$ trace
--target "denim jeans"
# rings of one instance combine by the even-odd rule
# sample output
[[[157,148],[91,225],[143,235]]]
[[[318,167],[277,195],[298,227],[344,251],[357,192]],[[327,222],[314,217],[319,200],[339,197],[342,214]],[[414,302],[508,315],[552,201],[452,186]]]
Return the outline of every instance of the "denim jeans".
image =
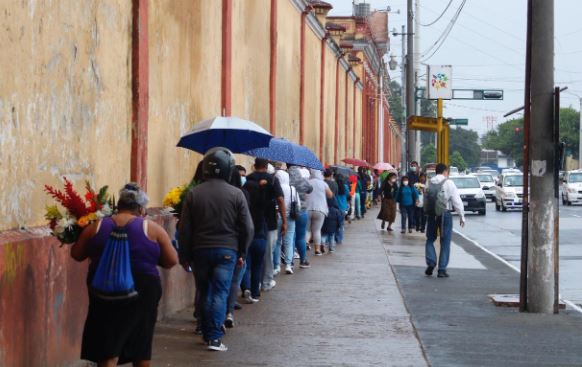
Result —
[[[281,236],[281,232],[282,222],[281,218],[278,218],[277,223],[277,233],[276,242],[274,243],[273,252],[273,269],[274,269],[280,266],[281,262],[281,243],[282,241]]]
[[[246,272],[247,265],[246,260],[242,266],[236,265],[233,273],[233,277],[231,283],[231,287],[227,303],[227,313],[234,313],[234,307],[236,302],[239,289],[240,289],[243,278]]]
[[[366,213],[366,207],[367,193],[368,192],[364,191],[360,193],[360,202],[361,216],[363,217]]]
[[[196,286],[200,291],[200,303],[202,307],[202,328],[203,336],[208,340],[212,340],[221,339],[224,334],[221,328],[225,320],[227,308],[227,301],[230,291],[233,274],[237,259],[237,251],[227,248],[202,248],[200,249],[195,249],[193,255]]]
[[[357,218],[361,218],[362,217],[362,213],[360,201],[361,197],[360,194],[356,193],[354,195],[355,200],[354,201],[354,205],[353,212]]]
[[[442,271],[446,270],[449,261],[452,232],[452,216],[450,212],[445,212],[442,217],[428,216],[427,219],[427,232],[426,230],[427,239],[425,249],[426,262],[428,266],[436,267],[437,263],[437,257],[434,243],[437,238],[437,229],[440,229],[440,243],[441,249],[438,261],[438,271]]]
[[[299,216],[295,222],[295,247],[299,254],[300,258],[300,262],[303,262],[307,260],[307,251],[306,240],[307,224],[309,217],[307,211],[301,211]]]
[[[407,222],[408,220],[408,229],[412,229],[414,225],[414,205],[404,206],[406,205],[400,205],[401,218],[402,228],[404,231],[406,228]]]
[[[284,265],[293,265],[293,261],[295,242],[295,220],[287,216],[287,230],[285,236],[281,236],[281,228],[282,222],[279,222],[279,228],[277,244],[276,244],[278,255],[278,262],[282,259]],[[274,264],[275,262],[275,256],[274,258]]]
[[[322,244],[328,246],[329,250],[331,251],[335,251],[335,239],[336,233],[322,233]]]
[[[254,238],[249,247],[246,262],[247,266],[246,272],[244,276],[242,285],[243,289],[249,289],[253,298],[260,298],[260,288],[263,275],[265,252],[267,245],[267,239]]]
[[[274,253],[275,247],[278,235],[278,231],[276,229],[267,232],[267,238],[266,247],[263,265],[263,284],[269,284],[273,280],[273,276],[274,264],[273,265]]]

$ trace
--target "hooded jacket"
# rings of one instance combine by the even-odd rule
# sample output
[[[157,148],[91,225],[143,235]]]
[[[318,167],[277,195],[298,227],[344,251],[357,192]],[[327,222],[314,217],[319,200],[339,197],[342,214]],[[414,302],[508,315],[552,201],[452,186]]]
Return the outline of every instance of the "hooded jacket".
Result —
[[[306,194],[312,193],[313,188],[307,179],[304,178],[301,171],[301,168],[297,166],[291,166],[288,170],[289,177],[291,186],[295,187],[299,195],[302,210],[307,210],[306,203]]]
[[[301,200],[295,187],[290,184],[290,176],[286,171],[282,170],[278,170],[275,175],[275,176],[279,181],[282,190],[284,195],[285,205],[286,211],[286,215],[289,216],[292,201],[296,202],[301,205]]]
[[[323,225],[321,230],[322,234],[329,234],[336,233],[339,229],[343,221],[343,215],[338,206],[337,202],[335,198],[327,199],[328,210],[328,214],[324,221]]]
[[[306,196],[306,206],[307,210],[312,211],[317,211],[321,212],[327,216],[328,210],[327,200],[326,197],[326,193],[329,188],[323,179],[323,176],[321,171],[310,169],[311,178],[309,182],[313,189],[313,191]]]

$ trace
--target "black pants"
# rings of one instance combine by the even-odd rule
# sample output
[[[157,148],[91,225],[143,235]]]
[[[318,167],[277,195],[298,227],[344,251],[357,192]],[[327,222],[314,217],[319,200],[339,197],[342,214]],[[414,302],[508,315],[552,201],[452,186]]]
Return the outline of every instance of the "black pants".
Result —
[[[426,229],[427,217],[424,213],[424,208],[420,207],[415,207],[415,223],[416,229],[417,231],[421,230],[423,231]]]

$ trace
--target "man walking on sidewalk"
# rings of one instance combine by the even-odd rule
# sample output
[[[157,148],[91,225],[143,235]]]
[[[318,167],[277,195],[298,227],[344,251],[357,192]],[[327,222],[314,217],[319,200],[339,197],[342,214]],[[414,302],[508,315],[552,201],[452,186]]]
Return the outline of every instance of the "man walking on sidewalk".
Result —
[[[427,237],[425,253],[427,266],[425,273],[427,276],[431,276],[435,267],[437,266],[437,257],[434,243],[437,238],[437,228],[440,234],[440,243],[441,249],[438,261],[438,278],[445,278],[449,276],[446,270],[449,262],[451,240],[452,236],[452,212],[454,211],[458,213],[460,217],[460,226],[464,227],[465,221],[464,210],[464,206],[457,188],[453,181],[449,180],[449,169],[445,164],[439,163],[436,167],[436,176],[430,180],[430,184],[426,192],[424,209],[427,216]]]
[[[241,267],[253,235],[254,229],[246,199],[241,190],[229,184],[235,165],[232,153],[227,148],[214,148],[205,154],[203,164],[204,182],[189,191],[181,215],[179,234],[181,245],[179,254],[182,265],[186,267],[193,262],[197,288],[200,292],[202,311],[201,319],[203,336],[208,345],[208,350],[227,351],[226,346],[222,342],[223,332],[222,327],[226,316],[228,295],[230,290],[234,268],[237,261]]]

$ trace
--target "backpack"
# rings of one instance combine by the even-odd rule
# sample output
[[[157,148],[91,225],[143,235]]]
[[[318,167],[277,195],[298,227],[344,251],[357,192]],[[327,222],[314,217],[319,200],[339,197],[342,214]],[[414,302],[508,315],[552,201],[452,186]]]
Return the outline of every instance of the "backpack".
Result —
[[[91,293],[97,297],[108,301],[129,299],[139,295],[135,289],[135,285],[131,269],[130,254],[128,236],[125,227],[116,227],[112,231],[106,243],[102,253],[94,276],[91,283]]]
[[[444,179],[441,183],[437,184],[430,184],[425,192],[424,198],[424,214],[432,216],[441,216],[447,209],[448,205],[448,201],[446,197],[444,192],[443,187],[445,183],[448,179]]]

